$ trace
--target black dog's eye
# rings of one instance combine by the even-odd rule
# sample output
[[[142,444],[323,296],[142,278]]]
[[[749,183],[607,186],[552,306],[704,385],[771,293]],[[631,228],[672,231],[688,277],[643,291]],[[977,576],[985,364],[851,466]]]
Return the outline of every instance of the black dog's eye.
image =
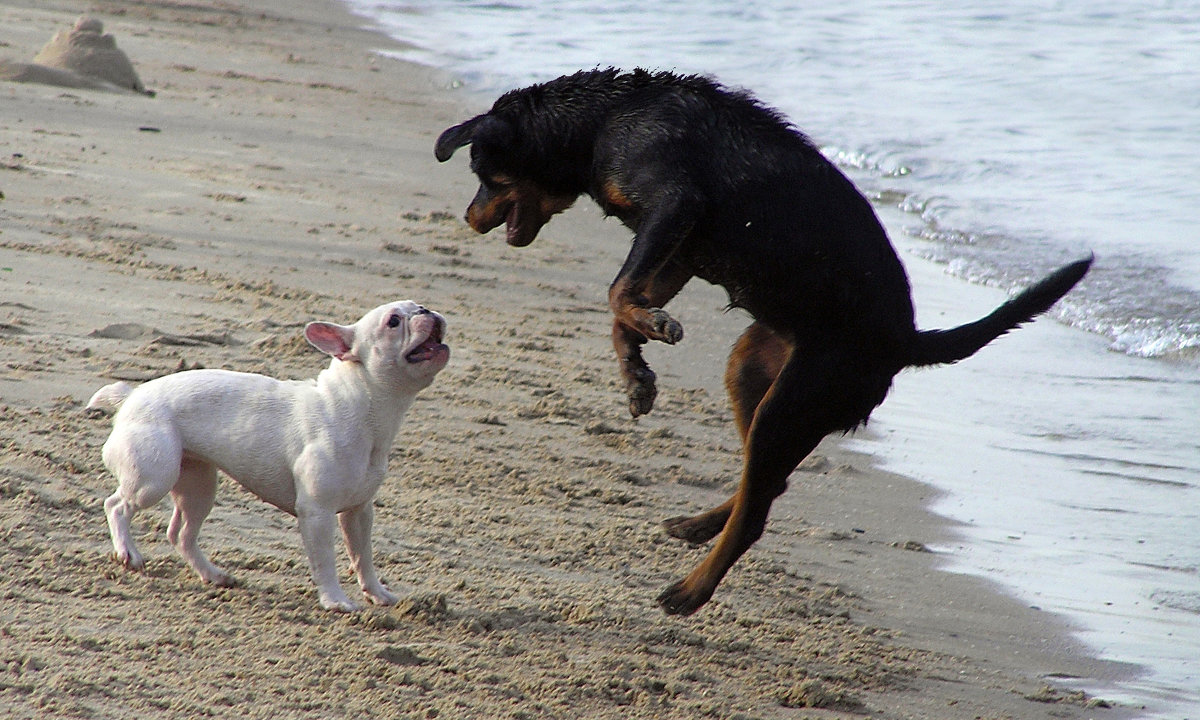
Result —
[[[401,318],[398,314],[394,314],[390,316],[387,322],[387,326],[390,328],[395,328],[399,326],[401,322]]]
[[[507,176],[499,175],[489,175],[485,176],[481,176],[481,183],[490,190],[497,191],[508,189],[514,185],[512,179]]]

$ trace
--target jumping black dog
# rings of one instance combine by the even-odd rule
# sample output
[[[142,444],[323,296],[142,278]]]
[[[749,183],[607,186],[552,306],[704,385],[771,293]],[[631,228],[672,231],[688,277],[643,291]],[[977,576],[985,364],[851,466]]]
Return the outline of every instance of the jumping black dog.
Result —
[[[730,567],[762,534],[772,501],[786,489],[788,476],[828,433],[853,431],[884,400],[895,374],[907,367],[952,363],[972,355],[990,341],[1047,310],[1087,273],[1091,257],[1065,266],[1014,297],[981,320],[948,330],[917,330],[907,275],[869,202],[805,135],[744,91],[728,89],[704,77],[610,69],[578,73],[503,94],[488,112],[445,130],[436,142],[435,157],[444,162],[459,148],[471,144],[471,167],[481,184],[465,215],[469,225],[482,234],[506,222],[508,244],[527,246],[550,218],[585,193],[636,233],[629,254],[609,290],[614,344],[634,417],[649,412],[656,395],[655,375],[642,358],[641,346],[651,339],[673,344],[682,339],[683,327],[662,308],[694,276],[724,287],[732,306],[746,309],[755,319],[733,348],[724,378],[745,451],[740,487],[728,501],[700,515],[666,520],[668,534],[697,544],[721,535],[705,559],[685,578],[666,589],[657,599],[668,614],[691,614],[707,602]]]

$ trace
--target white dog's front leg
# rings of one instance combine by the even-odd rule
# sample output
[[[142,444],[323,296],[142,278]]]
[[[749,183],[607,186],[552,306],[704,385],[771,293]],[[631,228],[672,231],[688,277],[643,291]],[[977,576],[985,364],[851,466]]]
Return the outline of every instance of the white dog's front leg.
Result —
[[[297,507],[297,518],[305,550],[309,560],[312,576],[318,590],[320,603],[323,608],[343,612],[356,612],[362,608],[358,605],[353,603],[345,593],[339,583],[336,568],[336,552],[334,542],[335,513],[318,509],[305,510]]]
[[[369,501],[359,506],[343,511],[338,516],[350,559],[363,593],[373,604],[389,606],[398,603],[399,597],[392,593],[380,581],[373,563],[371,543],[371,533],[373,522],[373,504]]]

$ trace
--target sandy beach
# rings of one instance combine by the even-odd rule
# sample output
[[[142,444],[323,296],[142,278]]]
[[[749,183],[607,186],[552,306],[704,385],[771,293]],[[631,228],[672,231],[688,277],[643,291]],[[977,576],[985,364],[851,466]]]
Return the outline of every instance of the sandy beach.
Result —
[[[448,77],[374,52],[393,44],[329,1],[302,0],[263,12],[250,1],[109,3],[21,0],[0,4],[0,59],[24,62],[85,12],[102,21],[154,96],[21,82],[0,82],[0,593],[0,713],[7,717],[468,718],[1122,718],[1134,713],[1072,689],[1101,686],[1134,670],[1092,659],[1059,619],[1009,598],[977,578],[943,572],[929,546],[948,541],[955,529],[926,511],[931,489],[887,472],[829,438],[796,473],[765,534],[696,617],[666,618],[653,601],[660,589],[691,568],[704,551],[667,538],[660,520],[715,505],[729,494],[740,467],[737,437],[718,384],[728,346],[745,323],[713,287],[693,286],[671,307],[688,332],[683,344],[646,354],[661,376],[656,410],[635,422],[628,417],[610,349],[605,291],[628,246],[628,232],[584,201],[548,225],[532,248],[510,249],[499,235],[477,236],[459,219],[476,186],[462,157],[440,166],[431,151],[438,132],[482,108]],[[113,564],[102,504],[115,486],[99,457],[111,421],[83,412],[90,393],[114,379],[145,380],[184,368],[219,367],[296,378],[314,377],[325,363],[300,335],[310,319],[350,322],[380,303],[409,297],[447,316],[452,362],[414,404],[393,450],[388,479],[376,500],[375,559],[401,604],[344,616],[320,610],[293,520],[224,479],[200,544],[242,584],[227,590],[201,584],[165,540],[168,505],[138,515],[134,528],[149,566],[139,575]],[[344,586],[353,582],[340,549]],[[989,307],[957,309],[972,318]]]

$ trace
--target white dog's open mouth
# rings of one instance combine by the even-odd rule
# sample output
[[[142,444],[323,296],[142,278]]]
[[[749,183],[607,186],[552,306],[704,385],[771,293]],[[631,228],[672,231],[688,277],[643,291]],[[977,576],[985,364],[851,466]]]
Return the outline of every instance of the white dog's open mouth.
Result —
[[[427,361],[439,355],[446,347],[442,342],[444,330],[444,323],[432,315],[418,316],[428,318],[428,322],[414,323],[413,329],[416,345],[405,356],[406,361],[413,364]]]

